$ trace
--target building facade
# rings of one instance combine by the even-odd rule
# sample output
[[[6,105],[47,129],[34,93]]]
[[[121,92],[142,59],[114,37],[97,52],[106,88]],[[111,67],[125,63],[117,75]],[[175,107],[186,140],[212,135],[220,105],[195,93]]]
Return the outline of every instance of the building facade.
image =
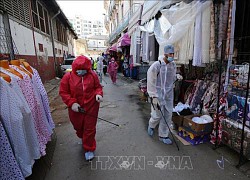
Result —
[[[106,11],[105,15],[104,20],[105,27],[109,35],[108,41],[107,41],[109,45],[111,45],[117,41],[122,35],[128,31],[128,27],[130,18],[138,11],[140,11],[141,4],[143,4],[143,0],[104,0],[104,7]]]
[[[37,69],[43,81],[43,82],[51,79],[55,77],[60,69],[59,65],[67,55],[74,55],[74,39],[77,39],[77,36],[66,17],[58,5],[55,0],[50,1],[42,0],[25,0],[17,2],[13,0],[2,0],[0,3],[0,15],[1,43],[0,54],[10,60],[13,59],[25,59],[32,66]]]
[[[105,43],[107,39],[106,36],[107,35],[106,31],[104,27],[104,23],[103,21],[95,20],[84,19],[81,15],[77,15],[73,18],[70,18],[70,21],[74,28],[79,38],[84,39],[87,41],[87,46],[88,50],[95,51],[103,51],[103,49],[106,49],[106,43]]]

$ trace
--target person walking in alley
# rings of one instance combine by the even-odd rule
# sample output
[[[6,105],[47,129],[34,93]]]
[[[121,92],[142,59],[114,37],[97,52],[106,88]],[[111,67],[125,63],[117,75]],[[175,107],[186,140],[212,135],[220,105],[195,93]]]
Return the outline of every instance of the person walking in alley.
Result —
[[[172,144],[172,140],[169,137],[169,129],[166,123],[167,122],[170,127],[172,119],[173,101],[173,90],[174,84],[176,77],[176,65],[173,60],[174,60],[174,48],[171,44],[164,47],[164,57],[162,57],[157,61],[152,64],[148,70],[147,75],[147,90],[152,102],[151,109],[151,117],[149,121],[148,130],[148,134],[153,137],[154,130],[158,123],[159,125],[158,132],[159,140],[166,144]],[[177,75],[177,79],[182,79],[182,75]],[[160,111],[160,108],[165,117],[166,121],[164,119]]]
[[[117,77],[117,73],[118,67],[119,67],[114,58],[115,57],[112,57],[110,62],[109,63],[108,68],[108,72],[113,83],[114,84],[116,84]]]
[[[63,101],[68,107],[68,111],[70,120],[73,126],[76,131],[77,136],[82,139],[82,142],[85,153],[86,160],[90,160],[94,158],[94,152],[96,148],[96,142],[95,138],[96,130],[96,126],[99,109],[99,105],[103,98],[103,92],[102,87],[99,81],[97,74],[91,70],[91,60],[84,56],[78,56],[74,61],[72,65],[72,72],[65,74],[61,80],[59,93]]]
[[[99,77],[100,83],[102,84],[103,69],[103,63],[104,57],[103,56],[99,56],[98,59],[97,66],[97,70],[96,71]]]

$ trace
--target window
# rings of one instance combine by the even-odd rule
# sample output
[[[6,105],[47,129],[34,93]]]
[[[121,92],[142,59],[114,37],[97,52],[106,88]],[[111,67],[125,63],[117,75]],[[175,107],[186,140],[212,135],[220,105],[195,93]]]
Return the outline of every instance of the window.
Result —
[[[93,28],[97,28],[97,25],[93,25]]]
[[[43,44],[38,43],[39,51],[42,52],[43,52]]]
[[[38,12],[37,8],[36,1],[31,1],[32,13],[34,27],[35,27],[39,29],[40,29],[39,20],[38,16]]]
[[[57,48],[55,48],[55,54],[57,54]]]
[[[30,21],[29,3],[31,3],[27,0],[0,0],[0,9],[3,9],[7,11],[8,15],[13,17],[24,23],[29,26],[31,26]]]
[[[46,33],[49,34],[50,34],[49,22],[48,15],[48,11],[44,9],[44,17],[46,29]]]
[[[61,55],[61,49],[59,49],[59,55]]]
[[[57,40],[63,43],[67,44],[67,38],[66,29],[59,20],[56,20],[56,24],[57,34]]]
[[[39,3],[35,0],[32,0],[31,2],[32,14],[34,27],[41,30],[43,32],[47,34],[50,34],[49,20],[48,11],[42,6],[43,5]]]
[[[41,31],[45,32],[44,15],[43,12],[43,8],[41,4],[39,3],[37,3],[38,10],[39,20]]]
[[[80,28],[80,26],[77,26],[77,28]]]

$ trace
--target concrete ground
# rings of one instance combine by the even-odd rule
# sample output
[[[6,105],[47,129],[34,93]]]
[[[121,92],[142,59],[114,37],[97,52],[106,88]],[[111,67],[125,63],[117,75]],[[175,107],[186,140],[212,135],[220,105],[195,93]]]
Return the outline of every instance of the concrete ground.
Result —
[[[235,167],[238,163],[238,154],[226,147],[221,147],[213,151],[212,144],[201,144],[197,146],[184,146],[178,139],[177,142],[180,147],[180,151],[177,151],[176,145],[165,145],[158,140],[156,131],[153,138],[149,137],[147,133],[147,127],[150,114],[150,106],[147,102],[140,100],[140,93],[138,89],[138,82],[119,76],[117,85],[113,85],[106,75],[104,79],[107,83],[104,82],[104,102],[102,102],[99,113],[99,117],[110,121],[119,124],[120,127],[98,120],[96,137],[97,143],[96,158],[91,162],[85,161],[81,141],[76,135],[69,120],[66,106],[58,95],[58,87],[60,80],[56,79],[50,82],[45,84],[47,90],[50,98],[52,113],[56,126],[53,141],[47,146],[47,155],[35,164],[32,176],[27,179],[44,179],[49,180],[68,179],[72,180],[89,179],[106,179],[110,180],[115,179],[188,179],[224,179],[228,180],[232,179],[248,179],[250,172],[250,163],[248,162],[239,169]],[[220,161],[224,158],[224,164]]]

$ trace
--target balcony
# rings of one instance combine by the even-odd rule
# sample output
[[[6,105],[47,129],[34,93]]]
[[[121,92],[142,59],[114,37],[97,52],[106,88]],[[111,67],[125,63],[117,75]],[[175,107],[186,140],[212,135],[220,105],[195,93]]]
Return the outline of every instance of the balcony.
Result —
[[[108,12],[109,16],[112,16],[113,11],[117,8],[115,7],[119,4],[115,1],[117,0],[110,0],[109,8]]]
[[[134,4],[133,5],[131,9],[130,7],[130,10],[125,13],[127,14],[125,14],[120,22],[118,22],[118,26],[116,28],[110,35],[108,41],[108,43],[112,44],[112,43],[121,33],[123,31],[128,27],[130,18],[133,16],[136,11],[138,11],[141,5],[141,4],[136,3]]]

